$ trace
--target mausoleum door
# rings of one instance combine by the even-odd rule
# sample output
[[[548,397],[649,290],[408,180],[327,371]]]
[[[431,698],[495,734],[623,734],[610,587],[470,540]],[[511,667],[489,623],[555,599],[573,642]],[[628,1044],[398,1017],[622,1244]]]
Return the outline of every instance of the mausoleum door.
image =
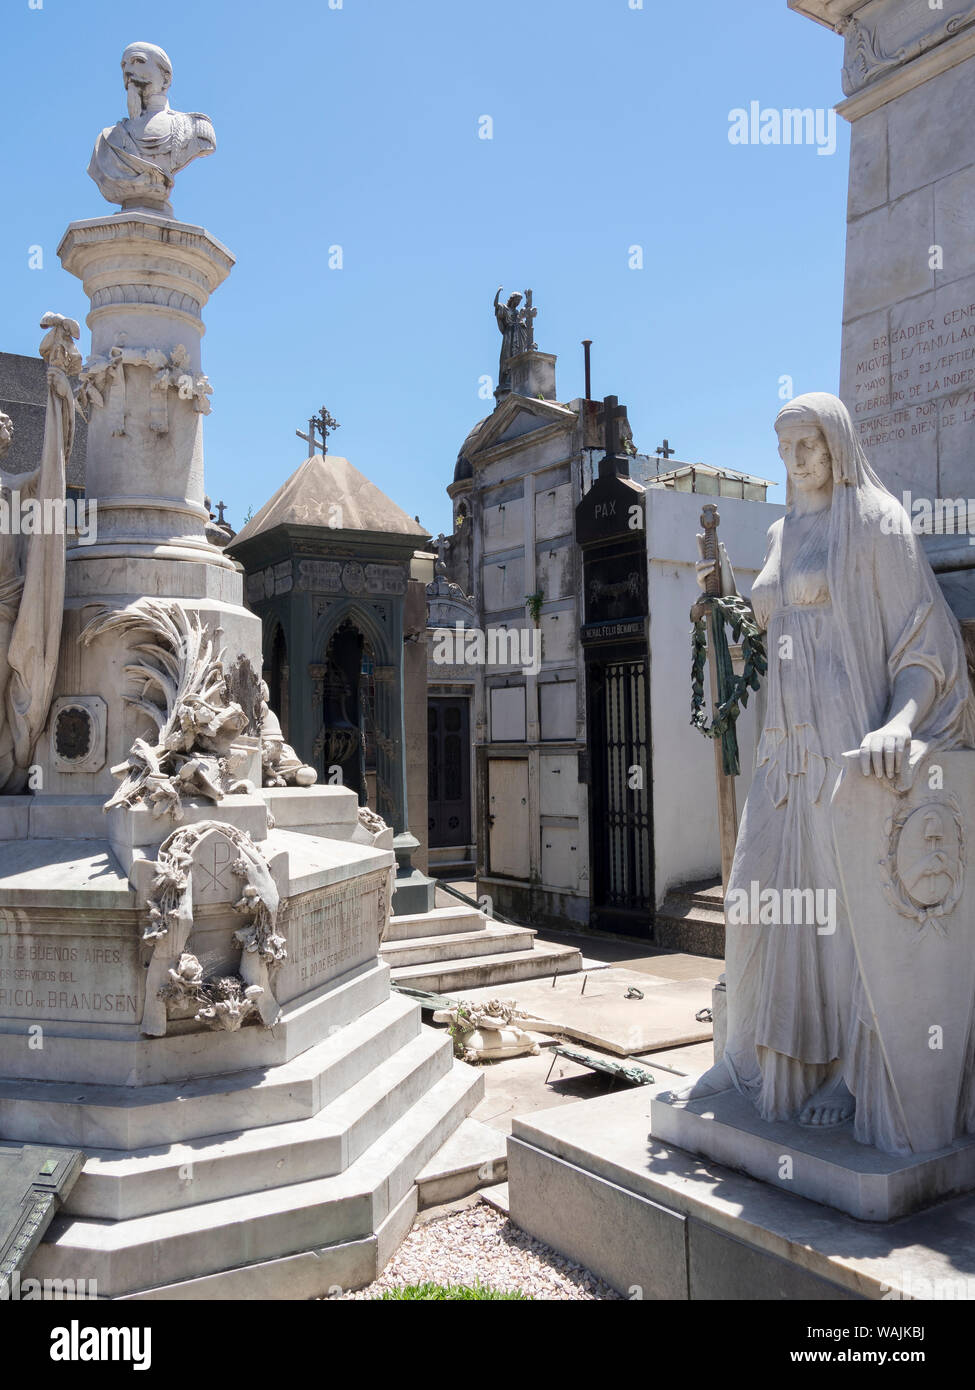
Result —
[[[653,895],[649,760],[648,662],[643,658],[590,660],[587,671],[591,765],[592,924],[603,929],[635,935],[649,934]]]
[[[471,815],[469,703],[466,697],[437,697],[428,701],[428,817],[429,843],[431,847],[463,846],[470,843]]]

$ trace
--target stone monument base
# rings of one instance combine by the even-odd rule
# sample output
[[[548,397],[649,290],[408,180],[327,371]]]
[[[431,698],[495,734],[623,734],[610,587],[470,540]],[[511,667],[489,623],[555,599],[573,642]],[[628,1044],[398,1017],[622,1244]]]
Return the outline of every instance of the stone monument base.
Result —
[[[481,1098],[484,1076],[453,1058],[452,1039],[422,1025],[419,1005],[390,990],[390,972],[377,953],[387,918],[392,831],[361,826],[355,794],[341,787],[275,788],[227,797],[217,806],[185,801],[181,828],[202,831],[187,852],[194,897],[185,942],[170,942],[180,920],[171,912],[159,937],[144,935],[162,853],[144,807],[102,814],[97,797],[10,798],[1,820],[0,879],[0,1135],[7,1141],[82,1150],[82,1172],[24,1271],[25,1278],[79,1280],[105,1298],[309,1298],[370,1283],[411,1226],[417,1205],[417,1176]],[[215,980],[246,981],[239,898],[245,865],[234,858],[249,847],[259,850],[281,896],[275,926],[287,950],[256,992],[269,1001],[216,1026],[205,1022]],[[207,968],[202,983],[183,986],[168,963],[184,952]]]
[[[663,1084],[629,1090],[516,1119],[508,1146],[510,1216],[517,1225],[587,1267],[629,1298],[695,1300],[975,1299],[971,1252],[975,1231],[975,1195],[961,1196],[890,1222],[860,1221],[797,1193],[795,1184],[763,1182],[652,1135],[650,1113],[661,1108],[660,1095],[674,1084],[671,1077]]]
[[[388,970],[378,964],[339,980],[323,992],[288,1007],[274,1033],[317,1035],[319,1040],[287,1062],[184,1082],[135,1087],[90,1086],[80,1089],[48,1083],[5,1083],[2,1107],[27,1125],[32,1112],[47,1109],[85,1129],[85,1169],[25,1271],[30,1277],[95,1280],[99,1297],[164,1299],[309,1298],[366,1284],[375,1279],[411,1226],[417,1210],[416,1176],[475,1105],[483,1092],[483,1075],[452,1058],[452,1041],[442,1032],[421,1026],[419,1006],[388,991]]]
[[[937,1152],[904,1156],[888,1155],[854,1140],[852,1120],[834,1128],[816,1129],[789,1123],[771,1123],[761,1120],[750,1102],[733,1089],[715,1096],[683,1103],[657,1096],[650,1104],[651,1131],[657,1139],[724,1164],[769,1183],[844,1212],[859,1220],[890,1221],[930,1205],[938,1199],[975,1189],[975,1138],[967,1138]]]

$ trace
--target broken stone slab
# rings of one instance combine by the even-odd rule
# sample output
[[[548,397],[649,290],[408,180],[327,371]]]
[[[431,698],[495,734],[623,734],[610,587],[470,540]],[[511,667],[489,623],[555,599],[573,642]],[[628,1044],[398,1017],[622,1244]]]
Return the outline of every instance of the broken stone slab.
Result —
[[[624,1057],[711,1040],[712,1024],[696,1020],[696,1013],[711,1006],[712,982],[706,978],[674,981],[612,966],[584,977],[575,974],[570,982],[559,980],[534,980],[518,985],[500,996],[513,999],[529,1018],[528,1025],[533,1031],[560,1034]],[[468,992],[471,999],[479,1003],[500,993],[478,988]],[[640,992],[627,999],[629,990]]]

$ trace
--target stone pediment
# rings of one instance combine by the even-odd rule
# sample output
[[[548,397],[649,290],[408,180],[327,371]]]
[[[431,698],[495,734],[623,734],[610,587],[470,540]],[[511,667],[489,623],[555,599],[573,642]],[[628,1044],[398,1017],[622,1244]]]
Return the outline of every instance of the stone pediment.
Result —
[[[477,436],[476,446],[471,452],[476,457],[496,446],[503,444],[537,431],[557,426],[570,429],[577,419],[576,413],[567,407],[549,401],[537,400],[512,395],[505,398],[491,417],[484,423]]]

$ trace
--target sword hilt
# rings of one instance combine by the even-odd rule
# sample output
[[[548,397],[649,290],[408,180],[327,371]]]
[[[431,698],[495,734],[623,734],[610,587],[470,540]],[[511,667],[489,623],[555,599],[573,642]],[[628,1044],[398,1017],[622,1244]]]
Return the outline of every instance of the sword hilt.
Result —
[[[706,592],[709,597],[719,596],[721,592],[720,557],[717,536],[717,529],[720,522],[719,512],[715,504],[708,504],[703,507],[700,520],[704,531],[703,560],[712,562],[712,570],[706,581]]]

